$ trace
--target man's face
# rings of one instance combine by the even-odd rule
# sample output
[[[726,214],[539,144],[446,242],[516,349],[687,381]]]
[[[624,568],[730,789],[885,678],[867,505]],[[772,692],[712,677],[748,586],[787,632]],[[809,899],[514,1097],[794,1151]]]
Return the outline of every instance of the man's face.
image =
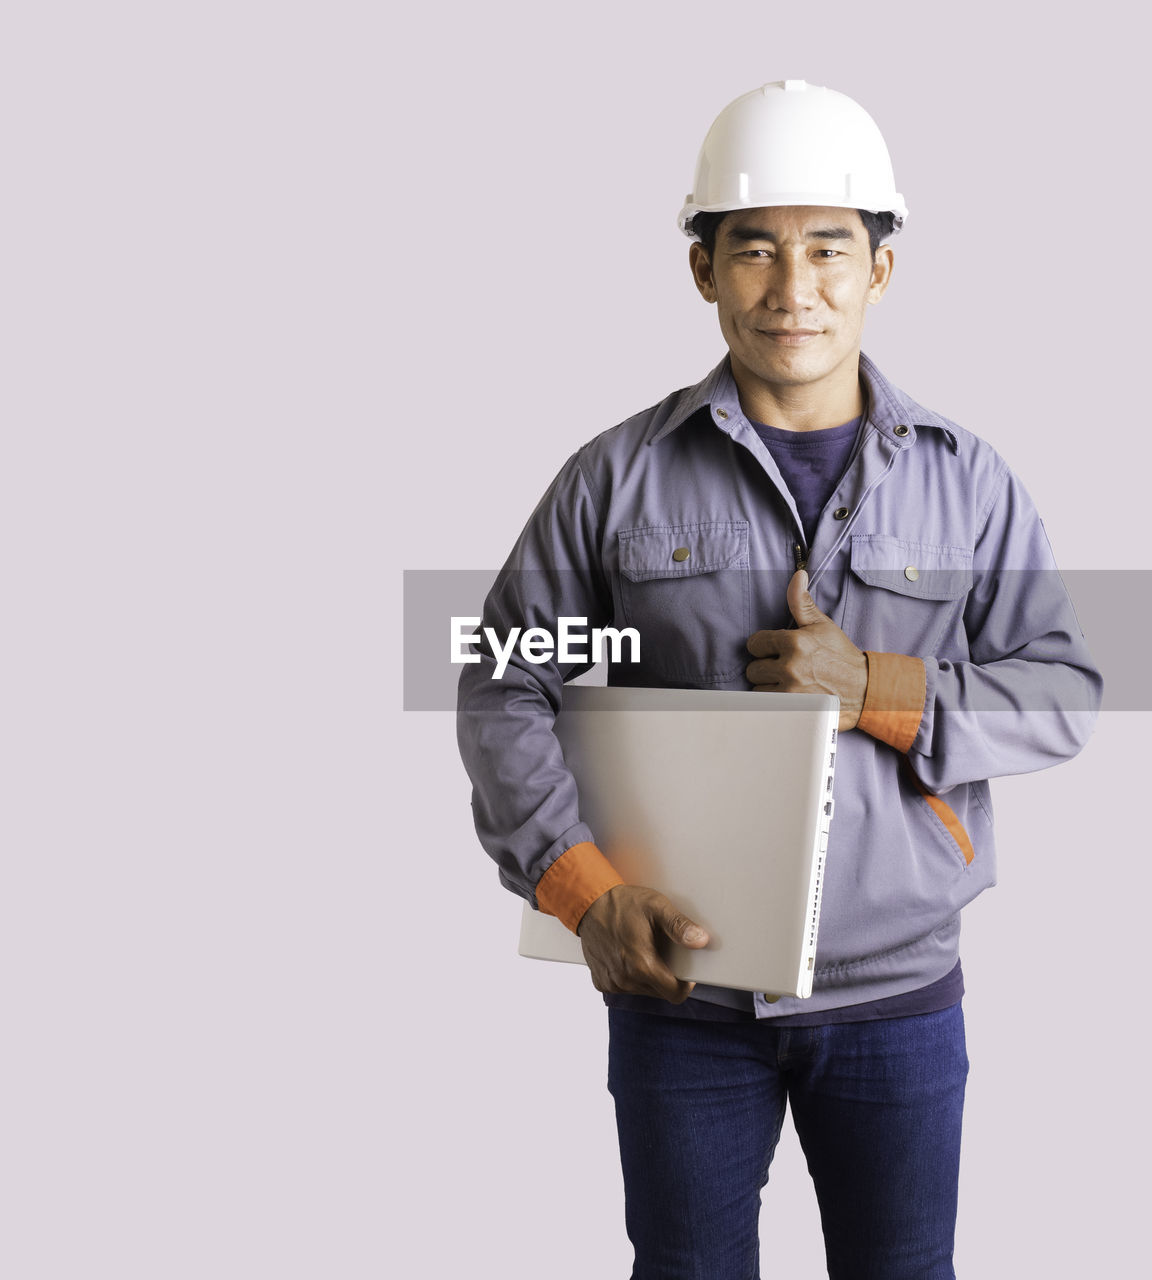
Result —
[[[711,256],[698,243],[692,245],[691,264],[697,287],[707,301],[717,303],[720,326],[730,350],[738,384],[758,385],[769,392],[788,394],[787,388],[834,386],[855,375],[866,308],[884,294],[892,269],[891,249],[881,245],[874,263],[864,227],[856,210],[801,206],[733,211],[721,221]]]

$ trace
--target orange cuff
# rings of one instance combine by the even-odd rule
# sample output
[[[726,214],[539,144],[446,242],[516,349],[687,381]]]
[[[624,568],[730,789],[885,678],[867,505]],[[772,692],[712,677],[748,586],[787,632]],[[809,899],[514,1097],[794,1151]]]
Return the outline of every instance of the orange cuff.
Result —
[[[555,916],[574,934],[587,908],[606,891],[625,882],[596,845],[590,842],[581,842],[571,847],[554,862],[543,875],[536,888],[537,903],[543,912]]]
[[[904,754],[909,750],[916,736],[922,718],[927,689],[926,670],[922,659],[899,654],[866,651],[868,666],[868,680],[863,709],[856,727]]]

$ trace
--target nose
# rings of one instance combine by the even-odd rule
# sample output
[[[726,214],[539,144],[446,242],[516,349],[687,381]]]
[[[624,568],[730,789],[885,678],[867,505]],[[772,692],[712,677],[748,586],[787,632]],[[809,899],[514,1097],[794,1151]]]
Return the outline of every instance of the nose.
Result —
[[[817,299],[816,269],[805,254],[796,255],[781,254],[769,273],[769,281],[765,299],[766,305],[771,309],[794,313],[806,311],[814,307]]]

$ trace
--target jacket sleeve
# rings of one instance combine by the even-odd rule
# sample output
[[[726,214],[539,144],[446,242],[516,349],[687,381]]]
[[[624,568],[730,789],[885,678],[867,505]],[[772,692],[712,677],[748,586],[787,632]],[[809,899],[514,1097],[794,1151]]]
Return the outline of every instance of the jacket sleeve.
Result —
[[[530,663],[516,647],[499,679],[494,654],[482,643],[479,662],[464,666],[458,690],[458,740],[463,762],[473,784],[473,814],[480,842],[497,864],[504,884],[574,930],[588,905],[621,879],[594,844],[591,831],[580,821],[575,783],[565,764],[552,726],[561,704],[563,682],[592,666],[590,661]],[[600,565],[601,520],[577,454],[564,467],[535,510],[484,604],[482,628],[492,628],[504,650],[512,628],[542,627],[555,637],[559,618],[584,619],[572,628],[581,632],[611,622],[611,595]]]
[[[964,661],[869,653],[869,690],[859,727],[902,751],[923,786],[937,795],[963,783],[1039,769],[1075,756],[1089,737],[1101,701],[1102,679],[1092,660],[1034,504],[1019,481],[1005,468],[973,555],[973,581],[963,616],[970,657]]]

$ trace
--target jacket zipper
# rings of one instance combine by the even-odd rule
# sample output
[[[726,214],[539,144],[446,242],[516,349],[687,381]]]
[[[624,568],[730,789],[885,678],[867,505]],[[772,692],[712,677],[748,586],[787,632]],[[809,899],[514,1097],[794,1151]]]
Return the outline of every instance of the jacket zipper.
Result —
[[[795,570],[806,569],[807,564],[807,560],[800,542],[794,542],[794,560]]]

